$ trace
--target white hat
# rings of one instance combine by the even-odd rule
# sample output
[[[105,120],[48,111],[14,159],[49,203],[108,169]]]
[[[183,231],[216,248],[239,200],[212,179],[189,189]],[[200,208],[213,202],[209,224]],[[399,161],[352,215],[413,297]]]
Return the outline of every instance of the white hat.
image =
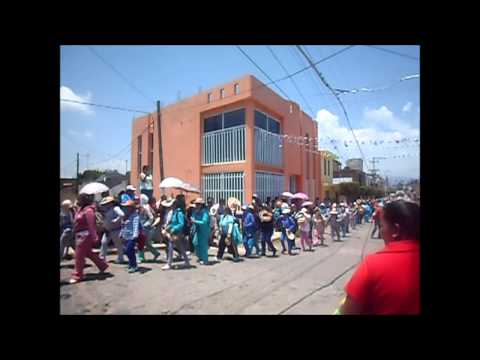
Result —
[[[149,201],[149,200],[148,196],[144,194],[141,194],[140,199],[141,206],[142,205],[147,205]]]
[[[325,207],[325,205],[326,204],[322,203],[321,202],[320,207]]]
[[[164,207],[170,207],[172,206],[174,201],[176,200],[174,199],[173,199],[169,197],[169,198],[161,202],[161,205]]]
[[[248,207],[248,209],[254,210],[255,209],[253,205],[251,204],[249,204]]]
[[[289,214],[290,213],[290,209],[289,208],[285,208],[282,210],[282,214]]]
[[[243,210],[246,210],[247,209],[247,205],[245,205],[241,206],[242,211]]]
[[[132,191],[136,191],[137,190],[134,186],[130,185],[129,184],[126,188],[127,191],[131,190]]]
[[[282,211],[284,209],[288,209],[289,207],[288,203],[282,203],[281,207]]]
[[[72,207],[72,203],[71,200],[67,199],[63,201],[61,205],[63,206],[67,206]]]
[[[258,198],[258,196],[255,192],[252,197],[254,198]]]

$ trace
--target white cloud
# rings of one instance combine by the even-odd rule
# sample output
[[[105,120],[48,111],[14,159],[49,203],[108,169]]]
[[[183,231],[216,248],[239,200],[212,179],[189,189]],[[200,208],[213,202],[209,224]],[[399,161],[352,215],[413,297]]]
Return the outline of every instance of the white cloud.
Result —
[[[61,86],[60,91],[60,98],[63,99],[76,101],[83,102],[90,102],[91,98],[91,93],[87,93],[87,95],[81,96],[83,95],[76,94],[73,90],[66,86]],[[72,102],[60,101],[61,111],[73,111],[80,112],[87,115],[95,114],[88,105],[76,103]]]
[[[410,102],[408,102],[403,106],[402,111],[403,112],[410,112],[412,108],[412,105],[414,105]]]
[[[81,132],[73,130],[69,129],[71,130],[68,130],[68,134],[69,134],[78,138],[84,138],[91,139],[94,137],[94,133],[93,132],[88,130],[83,132]]]
[[[370,141],[384,140],[395,140],[407,137],[419,137],[420,133],[418,128],[413,128],[396,118],[394,114],[385,105],[377,109],[370,109],[366,108],[364,111],[364,117],[366,121],[364,127],[354,129],[355,135],[359,142],[366,160],[371,160],[372,157],[383,156],[390,156],[408,153],[413,154],[419,152],[419,146],[403,147],[399,148],[397,144],[377,146],[370,144]],[[340,125],[339,117],[325,109],[321,109],[317,114],[316,119],[318,123],[318,136],[322,138],[328,137],[340,140],[336,143],[338,151],[334,148],[334,144],[328,140],[320,142],[320,148],[329,150],[343,157],[342,162],[345,166],[344,160],[351,158],[356,158],[361,157],[357,146],[354,140],[352,133],[348,127]],[[410,176],[414,177],[419,176],[419,156],[413,156],[403,159],[389,159],[375,165],[381,169],[390,169],[391,175],[400,176]],[[371,167],[371,163],[364,164],[365,171],[367,167]],[[347,147],[343,144],[347,140]]]
[[[391,131],[397,131],[403,133],[408,133],[411,127],[403,121],[394,116],[393,112],[384,105],[377,109],[370,109],[366,107],[363,114],[366,121],[368,125]]]

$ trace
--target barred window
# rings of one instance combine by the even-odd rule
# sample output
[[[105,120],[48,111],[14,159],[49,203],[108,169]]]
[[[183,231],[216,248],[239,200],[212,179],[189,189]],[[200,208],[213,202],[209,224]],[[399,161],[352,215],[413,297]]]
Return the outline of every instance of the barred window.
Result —
[[[226,200],[230,197],[234,197],[240,200],[242,204],[245,202],[244,187],[244,172],[224,172],[218,173],[206,174],[202,176],[202,189],[204,198],[212,197],[216,203],[222,198]]]

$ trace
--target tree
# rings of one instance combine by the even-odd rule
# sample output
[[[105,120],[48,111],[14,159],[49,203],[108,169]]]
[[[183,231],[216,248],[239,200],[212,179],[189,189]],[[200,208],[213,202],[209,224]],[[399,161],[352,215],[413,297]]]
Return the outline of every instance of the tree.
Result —
[[[359,197],[360,193],[360,188],[359,184],[355,183],[343,183],[339,184],[338,189],[339,195],[342,195],[346,197],[348,202],[351,202],[355,200]]]
[[[96,180],[99,177],[105,173],[103,171],[95,170],[85,170],[83,173],[79,174],[79,178],[80,182],[92,182]]]

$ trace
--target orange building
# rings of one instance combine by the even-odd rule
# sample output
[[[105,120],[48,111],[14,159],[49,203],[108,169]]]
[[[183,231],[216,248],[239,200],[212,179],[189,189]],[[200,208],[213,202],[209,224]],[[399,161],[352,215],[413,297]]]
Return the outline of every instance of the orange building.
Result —
[[[237,197],[244,203],[250,202],[253,194],[257,193],[263,202],[268,195],[273,198],[284,191],[307,193],[311,199],[322,196],[321,166],[322,160],[314,139],[318,137],[317,124],[294,103],[283,99],[253,76],[247,75],[239,79],[200,93],[177,103],[160,108],[164,177],[177,177],[201,189],[203,198],[213,197],[217,202],[219,198]],[[134,119],[132,133],[131,184],[138,187],[138,177],[143,165],[149,165],[153,170],[154,196],[158,199],[162,192],[159,188],[160,178],[160,163],[157,112]],[[288,141],[285,135],[298,138],[303,137],[308,146]]]

